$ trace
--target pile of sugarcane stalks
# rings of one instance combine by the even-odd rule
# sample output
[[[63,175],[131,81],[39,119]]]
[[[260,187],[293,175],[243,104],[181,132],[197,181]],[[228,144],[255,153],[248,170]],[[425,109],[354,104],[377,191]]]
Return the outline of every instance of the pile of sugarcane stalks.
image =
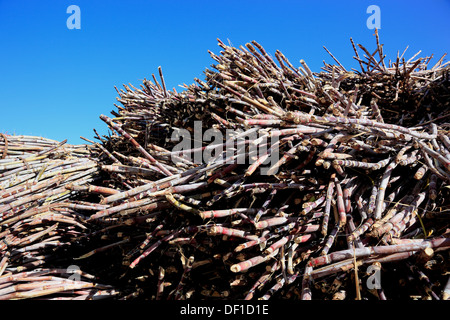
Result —
[[[107,297],[116,293],[111,288],[93,282],[94,277],[81,271],[78,266],[73,265],[72,258],[65,253],[66,248],[74,245],[75,241],[89,232],[83,222],[88,218],[82,212],[102,209],[102,205],[87,203],[76,197],[77,189],[99,179],[99,170],[96,159],[92,158],[96,150],[89,150],[87,145],[74,146],[48,139],[29,136],[14,136],[3,134],[0,148],[0,223],[0,300],[32,298],[46,298],[53,299],[57,296],[78,299]]]
[[[205,80],[196,79],[181,92],[167,89],[161,69],[152,81],[145,79],[140,88],[125,85],[119,92],[117,111],[111,111],[114,117],[100,116],[112,131],[108,136],[95,135],[98,142],[90,141],[88,161],[95,161],[97,172],[92,174],[94,181],[72,182],[64,187],[72,192],[68,200],[57,200],[53,205],[72,203],[78,207],[64,207],[84,229],[73,234],[72,244],[64,252],[63,259],[114,288],[114,299],[322,299],[437,299],[449,299],[450,202],[449,69],[443,57],[430,67],[431,57],[406,59],[403,54],[388,62],[376,32],[376,48],[373,53],[351,41],[360,70],[348,70],[330,53],[337,65],[325,63],[321,73],[313,73],[302,59],[297,68],[278,50],[273,59],[256,41],[237,48],[219,42],[220,55],[209,52],[216,64],[205,71]]]

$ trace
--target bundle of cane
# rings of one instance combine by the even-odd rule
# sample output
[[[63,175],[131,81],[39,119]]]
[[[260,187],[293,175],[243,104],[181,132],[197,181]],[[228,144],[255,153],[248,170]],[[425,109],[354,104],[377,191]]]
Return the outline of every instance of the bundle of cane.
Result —
[[[38,299],[45,300],[95,300],[113,297],[115,295],[119,293],[110,286],[101,285],[94,282],[95,277],[80,270],[75,266],[70,266],[64,269],[48,268],[39,268],[32,270],[6,274],[0,277],[0,300]]]
[[[0,169],[0,236],[2,240],[0,266],[5,288],[0,298],[75,298],[66,292],[77,290],[76,298],[118,296],[122,299],[145,298],[167,299],[208,298],[268,299],[272,297],[318,299],[423,297],[435,299],[448,298],[445,274],[448,270],[448,206],[450,171],[450,141],[448,137],[449,68],[442,57],[432,68],[428,67],[431,57],[405,60],[404,53],[388,63],[376,33],[377,46],[373,54],[360,44],[364,60],[351,39],[360,70],[348,70],[325,48],[338,65],[325,64],[321,73],[313,73],[302,59],[298,69],[278,50],[273,58],[255,40],[238,49],[220,42],[221,55],[209,54],[218,63],[205,71],[206,81],[197,79],[182,92],[168,91],[160,68],[160,84],[153,74],[153,82],[145,79],[140,89],[125,85],[125,90],[118,90],[120,106],[112,113],[114,117],[100,116],[113,132],[110,136],[100,137],[88,146],[71,146],[44,138],[2,135]],[[379,285],[363,288],[358,284],[375,268],[394,278],[398,269],[406,271],[388,287]],[[74,261],[103,283],[114,283],[116,291],[67,275]],[[37,272],[36,266],[58,274],[59,278],[23,277],[22,272]],[[422,290],[402,286],[406,273]],[[367,274],[360,269],[368,265]],[[76,242],[78,249],[69,249]]]
[[[98,210],[104,208],[96,203],[88,203],[80,197],[76,200],[79,188],[89,188],[90,183],[99,179],[95,149],[86,145],[67,145],[65,140],[61,142],[32,136],[14,136],[2,134],[3,141],[0,142],[0,152],[2,156],[0,163],[0,277],[1,289],[0,299],[16,299],[38,297],[49,294],[54,298],[62,292],[91,287],[89,294],[97,295],[94,284],[73,282],[69,280],[52,276],[36,277],[48,274],[54,271],[42,272],[41,268],[60,264],[61,271],[71,264],[72,258],[64,255],[64,250],[72,245],[74,241],[85,234],[87,228],[83,223],[89,210]]]
[[[361,70],[346,70],[330,52],[337,65],[325,64],[322,73],[313,73],[302,59],[297,69],[281,52],[276,51],[274,59],[255,41],[239,48],[228,46],[219,40],[222,55],[209,54],[218,63],[205,71],[206,79],[185,87],[183,92],[167,90],[161,70],[159,83],[153,74],[153,82],[145,79],[140,89],[125,85],[125,90],[118,90],[120,106],[112,114],[116,117],[99,116],[112,130],[111,136],[97,137],[104,153],[101,168],[108,177],[102,186],[112,191],[100,201],[109,207],[91,215],[87,223],[105,225],[105,236],[113,228],[121,238],[103,244],[82,257],[90,258],[113,248],[126,252],[115,272],[123,272],[122,279],[128,279],[125,299],[142,295],[140,280],[154,288],[149,297],[165,298],[214,297],[248,298],[298,295],[301,299],[333,297],[338,291],[323,290],[334,280],[355,282],[366,276],[358,267],[380,262],[385,269],[393,261],[397,267],[428,250],[429,261],[435,254],[448,257],[448,199],[450,176],[448,126],[448,106],[449,68],[442,58],[432,67],[427,67],[432,57],[405,60],[402,53],[394,62],[387,61],[376,32],[377,46],[373,54],[360,44],[365,60],[351,40]],[[374,297],[373,292],[359,287],[356,292],[354,283],[335,297]],[[434,283],[444,283],[445,263],[436,263],[430,269]],[[393,298],[397,290],[379,290],[375,296]],[[425,273],[426,265],[423,259],[417,266]],[[143,270],[150,270],[151,276],[142,276]],[[322,287],[316,285],[319,278],[323,280]],[[294,291],[300,283],[303,292]]]

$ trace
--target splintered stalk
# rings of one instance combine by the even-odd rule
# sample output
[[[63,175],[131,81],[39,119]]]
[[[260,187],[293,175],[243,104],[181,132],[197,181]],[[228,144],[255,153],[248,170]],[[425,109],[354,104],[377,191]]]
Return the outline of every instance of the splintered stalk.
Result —
[[[140,256],[133,261],[128,267],[132,269],[136,267],[136,265],[140,263],[140,261],[146,257],[160,246],[162,243],[167,242],[172,239],[179,235],[182,231],[183,230],[176,230],[178,231],[174,231],[162,239],[161,239],[157,241],[140,255]]]
[[[262,206],[258,211],[254,219],[254,222],[258,222],[262,215],[264,214],[277,192],[277,189],[273,189],[270,193],[267,199],[263,204]]]
[[[183,289],[185,285],[185,281],[189,272],[191,271],[193,263],[194,263],[194,256],[190,256],[185,264],[184,270],[178,285],[176,289],[175,290],[174,298],[175,300],[179,300],[181,298],[182,292]]]

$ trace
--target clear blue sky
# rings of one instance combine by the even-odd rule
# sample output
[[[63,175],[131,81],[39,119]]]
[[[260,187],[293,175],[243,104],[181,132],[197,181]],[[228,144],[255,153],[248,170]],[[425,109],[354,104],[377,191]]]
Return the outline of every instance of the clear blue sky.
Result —
[[[83,143],[79,136],[93,139],[95,127],[101,134],[107,133],[107,127],[99,118],[100,113],[107,114],[115,108],[117,94],[114,85],[120,88],[124,82],[139,86],[144,77],[149,78],[161,65],[168,87],[180,89],[179,84],[193,82],[194,77],[204,78],[203,71],[213,63],[207,49],[219,54],[216,37],[238,46],[256,39],[272,56],[277,48],[297,67],[303,58],[313,71],[319,71],[323,60],[334,63],[322,47],[324,45],[347,67],[357,67],[349,38],[373,50],[375,42],[372,31],[365,26],[370,14],[365,12],[369,5],[379,5],[381,12],[381,28],[379,32],[386,54],[392,59],[408,45],[407,58],[422,49],[422,55],[435,54],[434,62],[443,54],[450,51],[450,0],[410,1],[299,1],[276,0],[204,1],[142,1],[56,0],[50,1],[0,0],[0,132],[41,136],[58,140],[68,139],[71,144]],[[81,30],[66,28],[67,7],[72,4],[81,7]]]

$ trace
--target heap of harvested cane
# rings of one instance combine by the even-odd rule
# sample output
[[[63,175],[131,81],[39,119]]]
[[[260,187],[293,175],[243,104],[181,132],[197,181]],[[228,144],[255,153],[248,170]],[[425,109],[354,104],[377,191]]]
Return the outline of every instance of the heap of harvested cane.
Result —
[[[430,68],[431,57],[406,59],[398,55],[395,61],[387,61],[376,32],[377,45],[374,54],[351,41],[361,70],[346,70],[330,52],[337,65],[325,64],[321,73],[313,73],[302,59],[298,69],[278,50],[274,59],[255,41],[237,49],[220,41],[221,55],[209,54],[218,63],[205,71],[206,80],[197,79],[182,92],[167,89],[160,69],[160,82],[153,74],[153,81],[145,79],[140,89],[125,85],[125,90],[118,90],[120,106],[112,113],[114,117],[99,116],[111,129],[111,136],[96,136],[99,142],[89,141],[90,155],[83,160],[75,147],[54,146],[52,153],[46,149],[21,160],[8,155],[6,163],[16,163],[15,172],[24,172],[22,179],[2,190],[1,238],[16,246],[2,248],[0,279],[15,279],[20,271],[15,265],[30,256],[19,245],[54,235],[76,244],[62,250],[56,262],[49,261],[56,256],[38,250],[32,255],[34,264],[59,269],[64,265],[74,265],[97,278],[91,296],[125,299],[412,299],[448,299],[450,289],[448,256],[450,245],[448,217],[450,189],[449,88],[449,68],[442,58]],[[12,192],[24,192],[26,203],[12,202]],[[53,176],[45,166],[62,169],[61,176]],[[32,229],[41,220],[46,222],[45,227]],[[0,171],[2,178],[14,173]],[[43,211],[55,219],[42,218]],[[14,137],[4,136],[9,145]],[[0,144],[7,153],[13,149]],[[14,280],[8,280],[10,291]],[[39,156],[48,155],[43,162]]]
[[[66,145],[66,141],[59,143],[53,140],[29,136],[9,136],[2,134],[3,140],[0,146],[2,150],[2,157],[0,161],[0,253],[0,300],[13,299],[36,298],[49,295],[82,299],[118,294],[111,287],[94,283],[95,276],[83,272],[78,266],[74,265],[71,257],[64,254],[64,250],[72,245],[74,241],[89,232],[83,222],[87,217],[80,213],[80,210],[99,210],[102,206],[82,203],[83,201],[70,199],[77,186],[88,184],[99,179],[99,171],[96,159],[87,157],[93,155],[86,146],[78,146]]]

